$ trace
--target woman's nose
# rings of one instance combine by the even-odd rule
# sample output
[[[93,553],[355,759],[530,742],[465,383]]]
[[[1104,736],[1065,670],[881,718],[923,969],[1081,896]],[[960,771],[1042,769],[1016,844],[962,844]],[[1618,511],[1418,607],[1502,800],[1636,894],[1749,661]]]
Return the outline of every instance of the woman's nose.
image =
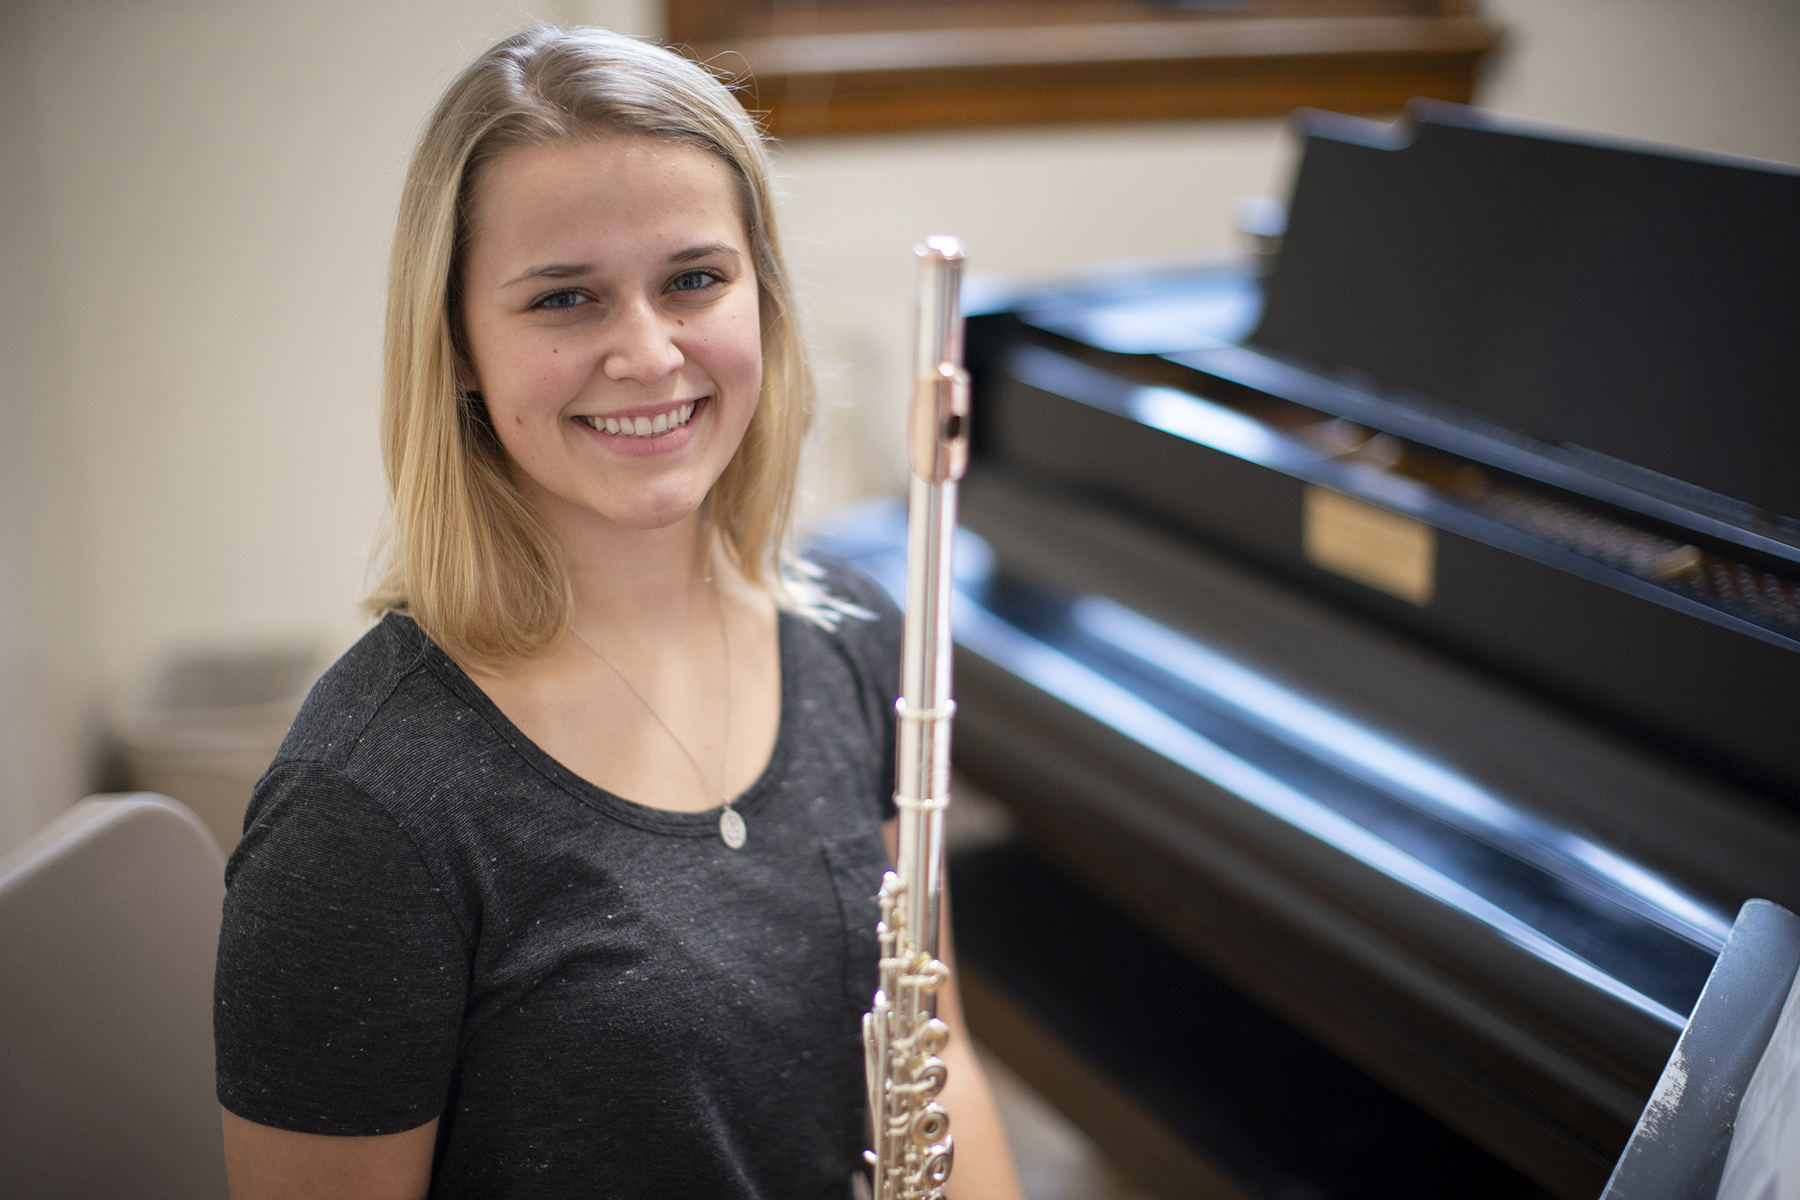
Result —
[[[648,384],[657,382],[683,365],[684,357],[672,339],[665,318],[651,306],[643,303],[632,303],[624,306],[614,321],[608,323],[605,348],[602,353],[601,368],[607,378],[617,381],[631,381]]]

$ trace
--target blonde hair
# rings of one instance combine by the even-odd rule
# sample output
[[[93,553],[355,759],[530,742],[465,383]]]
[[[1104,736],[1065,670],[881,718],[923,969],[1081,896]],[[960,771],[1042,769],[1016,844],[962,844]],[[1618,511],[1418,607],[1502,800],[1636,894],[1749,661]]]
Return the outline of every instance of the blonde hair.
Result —
[[[462,350],[456,299],[474,189],[485,166],[510,149],[623,132],[701,148],[730,166],[758,283],[764,373],[759,401],[741,444],[706,499],[706,514],[741,573],[782,605],[830,625],[847,607],[825,596],[789,548],[798,458],[813,412],[812,385],[775,229],[765,139],[727,87],[701,66],[663,49],[600,29],[539,26],[509,37],[482,54],[453,82],[433,113],[412,159],[404,186],[390,263],[381,441],[394,512],[385,579],[365,604],[372,612],[406,611],[445,652],[466,665],[486,666],[544,651],[566,634],[572,616],[573,596],[561,549],[512,482],[508,462],[479,398],[458,394],[458,368]]]

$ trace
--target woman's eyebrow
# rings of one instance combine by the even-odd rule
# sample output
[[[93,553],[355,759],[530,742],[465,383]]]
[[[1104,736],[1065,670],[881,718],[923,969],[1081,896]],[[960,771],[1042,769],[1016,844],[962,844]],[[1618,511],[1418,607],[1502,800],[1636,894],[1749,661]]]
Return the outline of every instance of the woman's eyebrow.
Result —
[[[681,264],[722,254],[729,255],[734,258],[738,257],[737,248],[725,243],[713,243],[688,248],[672,253],[667,261],[672,264]]]
[[[577,277],[591,273],[597,269],[593,263],[554,263],[533,267],[500,285],[503,289],[527,281],[543,279],[564,279]],[[678,265],[723,254],[735,258],[739,257],[738,249],[726,243],[711,243],[686,248],[672,253],[666,261],[670,264]]]
[[[536,279],[562,279],[576,277],[590,273],[596,269],[593,263],[564,264],[550,264],[534,267],[502,284],[501,287],[510,287],[521,282]]]

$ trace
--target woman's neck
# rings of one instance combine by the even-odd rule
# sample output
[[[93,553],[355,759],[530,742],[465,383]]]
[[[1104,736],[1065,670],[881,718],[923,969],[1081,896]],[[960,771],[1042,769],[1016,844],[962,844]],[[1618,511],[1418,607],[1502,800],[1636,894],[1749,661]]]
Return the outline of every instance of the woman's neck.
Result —
[[[620,637],[673,638],[689,627],[701,609],[710,609],[714,601],[717,572],[729,569],[712,525],[696,513],[671,526],[653,530],[631,529],[591,522],[556,530],[567,560],[573,590],[575,627],[591,635],[596,629],[609,631],[608,641]]]

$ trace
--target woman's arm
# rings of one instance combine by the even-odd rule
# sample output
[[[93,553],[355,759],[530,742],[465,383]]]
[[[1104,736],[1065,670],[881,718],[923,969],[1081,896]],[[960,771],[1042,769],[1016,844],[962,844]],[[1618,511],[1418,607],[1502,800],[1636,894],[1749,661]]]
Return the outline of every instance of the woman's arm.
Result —
[[[229,862],[214,992],[216,1066],[228,1179],[236,1200],[339,1196],[407,1200],[427,1194],[439,1114],[447,1102],[467,989],[468,945],[433,871],[394,817],[335,766],[307,759],[277,760],[252,797],[248,832]],[[285,1125],[368,1133],[405,1129],[381,1136],[331,1136],[294,1132]],[[327,701],[348,707],[356,701],[339,696]]]
[[[951,967],[951,984],[939,994],[939,1015],[952,1029],[952,1040],[943,1053],[950,1077],[941,1099],[951,1116],[956,1148],[953,1174],[945,1192],[949,1200],[1024,1200],[1010,1146],[980,1060],[976,1055],[962,1012],[946,915],[941,942],[941,959]]]
[[[325,1196],[337,1200],[423,1200],[429,1188],[438,1120],[402,1133],[367,1137],[336,1137],[293,1132],[255,1123],[222,1109],[227,1176],[232,1200],[315,1200]]]
[[[939,958],[951,969],[950,984],[938,992],[938,1014],[951,1028],[951,1040],[944,1054],[949,1080],[940,1099],[951,1116],[951,1129],[955,1145],[954,1167],[946,1192],[948,1200],[1025,1200],[1008,1140],[982,1066],[974,1051],[960,1002],[949,915],[949,900],[947,892],[941,907]],[[882,829],[891,860],[898,854],[898,824],[890,819]]]

